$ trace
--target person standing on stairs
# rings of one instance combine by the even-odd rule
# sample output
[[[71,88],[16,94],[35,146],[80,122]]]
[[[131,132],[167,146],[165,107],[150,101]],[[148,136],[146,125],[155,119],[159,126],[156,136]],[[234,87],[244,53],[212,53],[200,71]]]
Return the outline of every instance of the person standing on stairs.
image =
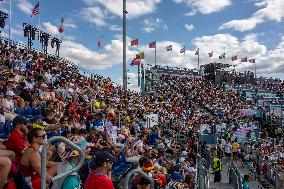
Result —
[[[239,152],[238,154],[240,146],[239,145],[237,139],[238,138],[236,138],[233,143],[232,146],[233,159],[236,160],[238,159]]]
[[[213,158],[213,164],[212,168],[214,172],[214,182],[220,182],[221,180],[222,163],[222,155],[221,153],[217,153],[217,156]]]
[[[249,189],[249,175],[244,175],[244,178],[243,189]]]

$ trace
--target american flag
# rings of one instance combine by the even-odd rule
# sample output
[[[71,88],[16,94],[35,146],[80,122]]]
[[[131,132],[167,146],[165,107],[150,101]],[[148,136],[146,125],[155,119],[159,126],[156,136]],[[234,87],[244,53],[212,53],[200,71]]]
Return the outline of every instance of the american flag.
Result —
[[[35,6],[32,11],[32,15],[30,16],[36,16],[34,15],[40,14],[40,12],[39,1]]]

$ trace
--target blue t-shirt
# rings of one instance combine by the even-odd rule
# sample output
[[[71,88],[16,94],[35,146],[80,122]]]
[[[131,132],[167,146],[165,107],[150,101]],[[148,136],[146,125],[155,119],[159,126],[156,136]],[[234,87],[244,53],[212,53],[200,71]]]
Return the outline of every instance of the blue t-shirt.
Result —
[[[61,189],[72,189],[79,188],[81,187],[81,183],[79,181],[78,177],[74,175],[69,175],[69,176],[65,178],[63,183]]]
[[[244,182],[243,185],[243,189],[249,189],[249,183],[248,182]]]
[[[78,176],[76,172],[76,174],[72,173],[74,174],[67,176],[64,180],[62,184],[61,189],[82,189],[82,184],[79,177]],[[69,162],[69,166],[67,163],[67,168],[66,166],[65,171],[67,171],[75,167],[76,166],[73,162]]]

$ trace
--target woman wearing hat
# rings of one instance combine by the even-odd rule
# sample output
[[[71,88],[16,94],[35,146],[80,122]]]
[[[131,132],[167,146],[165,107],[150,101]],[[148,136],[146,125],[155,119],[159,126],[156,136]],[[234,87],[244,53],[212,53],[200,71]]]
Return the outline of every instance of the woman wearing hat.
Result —
[[[58,173],[56,174],[61,174],[68,171],[69,170],[73,169],[79,163],[80,159],[80,155],[78,151],[70,148],[66,148],[65,146],[65,150],[60,154],[60,156],[63,162],[62,163],[58,170]],[[56,183],[53,183],[53,189],[82,189],[83,187],[81,181],[77,172],[73,172],[73,173],[56,181]],[[81,141],[80,140],[77,136],[74,136],[69,139],[76,144],[77,144]]]

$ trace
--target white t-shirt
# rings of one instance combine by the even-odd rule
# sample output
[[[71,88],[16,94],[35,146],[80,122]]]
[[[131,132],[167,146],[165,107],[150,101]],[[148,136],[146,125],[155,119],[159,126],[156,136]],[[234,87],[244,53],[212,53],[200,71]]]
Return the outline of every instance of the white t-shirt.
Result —
[[[7,109],[12,112],[14,112],[14,103],[13,99],[10,100],[6,99],[5,102],[5,104],[4,104]]]
[[[225,153],[231,153],[232,146],[231,143],[226,143],[225,146]]]

